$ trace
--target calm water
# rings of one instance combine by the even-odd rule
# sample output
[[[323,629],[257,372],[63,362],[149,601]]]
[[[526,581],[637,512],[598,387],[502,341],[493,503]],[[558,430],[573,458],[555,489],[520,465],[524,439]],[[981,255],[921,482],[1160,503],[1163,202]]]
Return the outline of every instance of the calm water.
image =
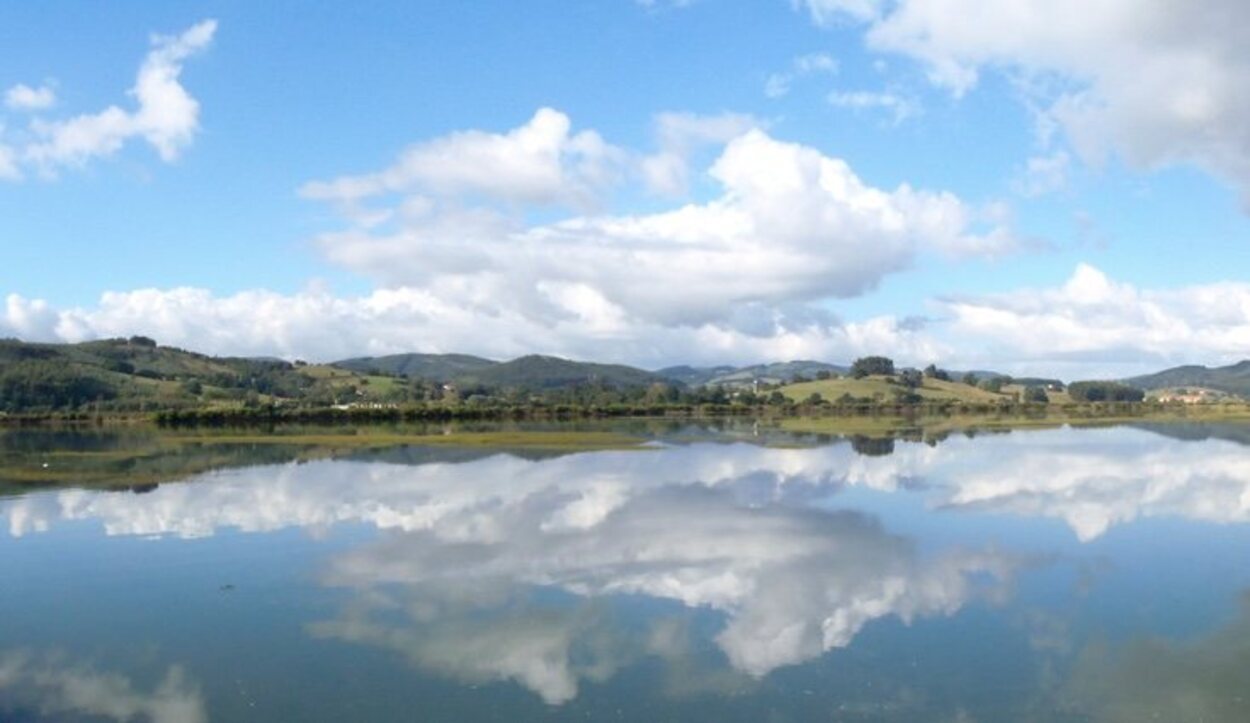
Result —
[[[104,436],[0,434],[5,463],[54,472],[62,465],[86,486],[0,485],[0,720],[157,721],[624,720],[859,721],[1250,721],[1250,475],[1250,427],[1157,426],[1027,431],[913,442],[686,430],[661,435],[644,450],[555,454],[407,447],[314,458],[286,446],[170,448]],[[112,454],[128,443],[145,450],[133,458]]]

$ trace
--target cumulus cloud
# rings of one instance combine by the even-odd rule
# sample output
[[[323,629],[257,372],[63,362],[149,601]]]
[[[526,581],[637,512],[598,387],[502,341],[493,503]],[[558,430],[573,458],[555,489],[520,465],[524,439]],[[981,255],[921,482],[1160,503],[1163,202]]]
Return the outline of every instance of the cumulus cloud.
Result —
[[[722,191],[718,198],[648,215],[576,215],[545,224],[529,224],[491,205],[467,205],[436,198],[448,189],[477,191],[510,200],[520,196],[558,201],[565,190],[577,196],[584,173],[563,174],[556,152],[543,153],[545,171],[533,171],[527,161],[506,160],[516,149],[498,140],[529,133],[533,122],[509,134],[490,136],[493,152],[488,165],[479,153],[448,150],[463,134],[430,142],[398,164],[411,193],[386,207],[390,225],[350,221],[347,229],[322,235],[317,243],[332,261],[360,271],[387,285],[436,287],[444,298],[454,288],[483,303],[493,297],[547,324],[569,314],[544,288],[587,288],[624,319],[673,325],[724,323],[741,307],[754,303],[769,306],[855,296],[872,289],[886,275],[907,267],[920,252],[959,252],[982,247],[987,238],[1008,246],[1012,238],[1000,228],[981,229],[977,211],[949,192],[919,190],[905,184],[889,191],[865,184],[845,162],[806,146],[778,141],[756,128],[732,138],[707,172]],[[669,147],[729,135],[743,125],[738,117],[710,120],[671,116],[660,120]],[[394,171],[306,186],[306,194],[319,198],[356,199],[400,186],[387,181]],[[567,121],[552,110],[534,116],[553,129],[545,148],[559,148],[568,131]],[[516,194],[512,179],[543,180],[521,185],[525,192]],[[489,165],[489,181],[475,178]]]
[[[208,353],[334,360],[351,356],[411,352],[468,352],[501,359],[537,352],[582,359],[631,363],[653,368],[674,363],[756,362],[761,359],[821,358],[842,359],[890,348],[900,358],[923,360],[939,358],[950,351],[905,320],[889,316],[844,323],[804,308],[770,309],[756,305],[740,310],[734,318],[740,329],[714,323],[683,327],[630,321],[588,285],[545,285],[539,292],[566,315],[553,321],[537,320],[491,296],[490,286],[449,288],[449,298],[439,294],[442,287],[381,289],[360,297],[339,297],[320,289],[288,295],[256,290],[220,297],[205,289],[185,288],[105,293],[93,308],[54,309],[44,302],[11,294],[0,311],[0,337],[15,336],[33,341],[76,341],[143,334],[165,343]]]
[[[505,356],[536,352],[641,363],[810,356],[848,358],[881,341],[901,358],[936,359],[937,345],[890,316],[845,324],[827,309],[828,301],[862,295],[924,256],[996,255],[1017,247],[1016,238],[996,217],[950,193],[910,187],[878,188],[863,181],[846,162],[809,147],[774,139],[747,116],[664,114],[655,120],[659,151],[649,155],[622,151],[591,131],[575,131],[565,114],[542,108],[524,125],[506,132],[465,131],[418,143],[381,171],[307,183],[301,193],[341,211],[341,228],[318,235],[313,243],[331,262],[373,278],[382,287],[366,297],[343,299],[319,291],[286,296],[255,290],[220,299],[195,288],[105,293],[97,308],[50,311],[39,301],[10,296],[1,326],[27,338],[75,340],[137,332],[209,352],[266,353],[322,358],[346,354],[411,351],[416,338],[424,351],[463,351]],[[631,216],[590,212],[622,182],[680,194],[690,181],[689,161],[710,146],[720,148],[703,177],[712,198]]]
[[[1238,0],[1201,0],[1184,4],[1162,0],[1005,0],[988,4],[974,0],[902,0],[890,4],[868,0],[806,0],[803,4],[818,24],[845,22],[867,24],[867,45],[875,50],[906,55],[924,64],[932,81],[959,96],[975,87],[983,71],[996,70],[1050,81],[1037,85],[1048,88],[1037,101],[1046,117],[1063,130],[1069,143],[1085,161],[1097,162],[1112,152],[1134,167],[1152,168],[1179,163],[1192,164],[1234,181],[1250,198],[1250,89],[1243,81],[1250,69],[1250,7]]]
[[[1224,282],[1162,290],[1146,289],[1116,281],[1092,266],[1081,263],[1063,286],[1041,289],[1028,289],[994,295],[949,297],[938,303],[949,316],[952,340],[965,339],[986,349],[989,356],[1001,355],[1023,361],[1044,362],[1048,368],[1100,368],[1104,372],[1126,376],[1150,366],[1199,360],[1229,363],[1243,359],[1250,344],[1250,283]]]
[[[18,84],[8,89],[5,94],[5,106],[13,110],[28,111],[46,110],[54,105],[56,101],[55,91],[49,86],[32,87],[25,84]]]
[[[775,140],[744,116],[661,115],[656,121],[660,152],[635,158],[650,189],[680,194],[689,183],[688,157],[700,146],[724,144],[705,176],[720,192],[712,200],[639,215],[586,214],[585,201],[609,184],[619,160],[631,157],[588,131],[573,132],[567,116],[544,108],[522,127],[505,133],[463,132],[419,144],[384,171],[306,184],[304,194],[344,209],[345,228],[321,235],[315,243],[332,262],[362,272],[394,291],[407,288],[436,299],[439,305],[473,309],[483,318],[514,316],[542,329],[582,324],[596,340],[637,338],[641,329],[783,340],[791,334],[832,338],[845,334],[818,302],[860,295],[874,288],[884,276],[905,269],[921,254],[994,254],[1015,247],[1013,234],[951,193],[902,187],[882,189],[865,184],[845,162],[805,146]],[[574,212],[556,220],[533,223],[517,203],[540,203]]]
[[[909,364],[951,359],[964,364],[991,364],[1013,373],[1045,369],[1064,378],[1123,377],[1181,363],[1234,363],[1250,348],[1250,284],[1223,282],[1170,289],[1141,288],[1117,281],[1092,266],[1080,265],[1063,285],[988,295],[948,296],[935,301],[936,318],[923,325],[906,318],[885,316],[847,323],[807,304],[752,301],[718,311],[713,272],[705,283],[671,272],[663,279],[692,288],[656,291],[661,300],[692,305],[675,311],[633,300],[626,289],[613,299],[593,280],[536,282],[527,303],[502,272],[498,277],[439,279],[424,287],[383,288],[360,297],[339,297],[322,288],[287,295],[259,290],[220,297],[205,289],[146,290],[105,293],[95,307],[56,309],[44,302],[11,294],[0,308],[0,335],[43,341],[78,341],[143,333],[166,343],[214,353],[333,359],[349,356],[413,351],[415,337],[423,351],[476,353],[504,359],[536,351],[576,358],[603,359],[656,367],[676,362],[713,363],[792,358],[848,359],[884,350]],[[726,262],[725,293],[734,290]],[[763,291],[765,280],[750,276]]]
[[[689,113],[668,112],[659,114],[655,119],[656,134],[660,150],[653,154],[642,157],[638,163],[644,183],[653,192],[670,196],[684,196],[688,190],[691,170],[691,156],[705,146],[722,146],[735,138],[764,124],[749,115],[730,113],[709,116]]]
[[[414,145],[403,152],[395,164],[379,172],[305,184],[301,192],[308,198],[351,204],[386,194],[406,193],[415,190],[443,197],[465,194],[477,194],[506,201],[535,204],[589,204],[612,177],[615,162],[620,161],[621,153],[592,131],[571,132],[570,118],[555,110],[542,107],[526,124],[506,133],[466,131]]]
[[[199,127],[199,104],[180,83],[183,62],[206,49],[218,27],[214,20],[206,20],[175,36],[153,35],[151,49],[140,67],[134,84],[129,92],[136,104],[131,111],[113,104],[101,111],[58,120],[33,119],[20,139],[9,143],[9,166],[6,174],[5,153],[0,149],[0,177],[20,178],[18,164],[31,167],[50,177],[63,167],[80,167],[95,158],[114,154],[132,139],[142,139],[154,148],[163,161],[173,161],[192,140]],[[32,109],[50,106],[55,99],[50,90],[17,86],[6,94],[6,104]]]
[[[46,716],[89,716],[93,720],[127,721],[142,720],[158,723],[206,723],[208,719],[205,701],[198,687],[191,682],[181,667],[171,666],[154,690],[148,693],[137,689],[128,677],[67,660],[61,655],[15,650],[0,653],[0,711],[12,709],[29,714],[32,709]]]

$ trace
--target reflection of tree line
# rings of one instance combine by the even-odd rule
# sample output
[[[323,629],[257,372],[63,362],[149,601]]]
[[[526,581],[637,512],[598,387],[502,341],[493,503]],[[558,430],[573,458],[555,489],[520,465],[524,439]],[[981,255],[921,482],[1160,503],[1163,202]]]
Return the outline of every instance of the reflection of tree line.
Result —
[[[390,428],[290,428],[283,434],[244,436],[245,441],[215,441],[213,433],[188,438],[154,431],[80,430],[12,430],[0,433],[0,494],[13,494],[26,489],[69,485],[138,492],[148,491],[161,482],[174,481],[212,470],[331,458],[410,464],[469,462],[502,452],[535,461],[587,450],[480,445],[460,448],[453,443],[435,447],[404,443],[401,436],[448,432],[488,433],[509,430],[577,436],[581,432],[613,431],[672,444],[743,442],[764,445],[826,446],[847,443],[859,456],[882,457],[893,454],[899,442],[936,446],[951,439],[1011,434],[1011,426],[953,428],[910,425],[853,433],[789,431],[752,420],[723,420],[623,420],[619,422],[563,422],[540,425],[461,424]],[[1190,440],[1219,439],[1250,445],[1250,424],[1162,424],[1134,423],[1133,427],[1176,439]],[[384,434],[375,445],[367,442],[374,431]],[[317,442],[302,441],[303,432],[310,432]]]

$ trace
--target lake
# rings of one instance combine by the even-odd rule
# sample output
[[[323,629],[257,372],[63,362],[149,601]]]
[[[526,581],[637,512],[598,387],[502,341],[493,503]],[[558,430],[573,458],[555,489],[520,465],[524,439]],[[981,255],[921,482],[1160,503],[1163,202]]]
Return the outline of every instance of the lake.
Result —
[[[603,426],[599,447],[482,436],[473,443],[341,444],[325,439],[181,438],[149,431],[0,431],[0,719],[7,721],[524,721],[528,720],[745,721],[1248,721],[1250,710],[1250,424],[1147,424],[1086,428],[799,433],[757,424],[633,424]]]

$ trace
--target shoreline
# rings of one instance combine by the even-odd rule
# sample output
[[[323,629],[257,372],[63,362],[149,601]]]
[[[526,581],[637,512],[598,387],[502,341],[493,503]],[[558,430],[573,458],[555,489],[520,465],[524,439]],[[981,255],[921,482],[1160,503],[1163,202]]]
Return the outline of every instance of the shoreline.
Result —
[[[1148,402],[1103,402],[1072,404],[976,404],[947,402],[931,404],[801,404],[797,405],[685,404],[653,405],[443,405],[365,406],[349,408],[268,406],[264,407],[169,409],[152,412],[41,412],[0,415],[0,429],[55,427],[155,427],[164,429],[285,427],[299,425],[330,427],[349,425],[379,425],[411,423],[484,422],[557,422],[619,419],[662,420],[736,419],[820,421],[864,419],[885,420],[922,420],[961,419],[985,422],[1000,420],[1010,426],[1087,421],[1115,422],[1140,420],[1213,421],[1250,420],[1250,403],[1185,404]]]

